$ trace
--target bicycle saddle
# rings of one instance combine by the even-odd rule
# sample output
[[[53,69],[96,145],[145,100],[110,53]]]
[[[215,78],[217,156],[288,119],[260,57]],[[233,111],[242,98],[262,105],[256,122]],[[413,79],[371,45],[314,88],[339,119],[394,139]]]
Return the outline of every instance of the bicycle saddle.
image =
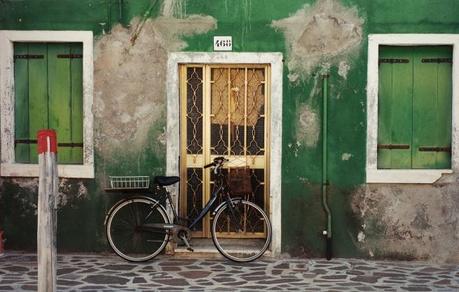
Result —
[[[157,176],[154,178],[154,182],[159,185],[162,186],[168,186],[176,183],[181,179],[177,176]]]

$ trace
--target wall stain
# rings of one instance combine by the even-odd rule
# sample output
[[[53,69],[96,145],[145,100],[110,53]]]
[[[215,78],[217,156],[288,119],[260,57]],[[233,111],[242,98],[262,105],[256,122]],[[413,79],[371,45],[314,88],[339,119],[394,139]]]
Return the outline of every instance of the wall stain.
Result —
[[[308,104],[302,104],[298,107],[297,112],[296,139],[308,147],[315,147],[319,141],[320,131],[320,123],[319,116]]]
[[[59,207],[62,207],[75,200],[83,200],[87,198],[89,192],[83,181],[74,179],[60,178],[59,181],[59,186],[58,190],[57,199]],[[26,205],[35,210],[35,216],[37,209],[36,201],[38,196],[39,186],[39,178],[12,178],[10,179],[1,179],[0,190],[4,187],[3,184],[7,185],[11,188],[16,190],[14,195],[20,198],[20,194],[24,193],[28,194],[32,194],[35,198],[32,202],[24,197],[20,199],[21,204]]]
[[[347,75],[350,69],[350,66],[347,61],[340,61],[338,67],[338,75],[342,77],[342,78],[346,80],[347,79]]]
[[[0,181],[0,200],[3,202],[7,200],[11,200],[15,202],[24,212],[23,214],[16,214],[20,217],[24,217],[31,214],[37,216],[37,208],[38,186],[38,178],[2,178]],[[3,220],[2,215],[0,211],[0,223]],[[2,194],[6,194],[7,194],[3,197]],[[0,205],[0,210],[3,208]],[[1,211],[6,213],[6,210]]]
[[[364,20],[359,17],[357,9],[342,6],[337,0],[318,0],[314,6],[306,5],[288,18],[273,21],[271,25],[276,29],[280,30],[284,33],[288,51],[288,57],[289,81],[294,82],[300,78],[304,79],[311,73],[314,68],[324,63],[337,64],[346,60],[347,54],[352,50],[358,47],[362,40],[362,28]],[[346,80],[348,68],[342,67],[340,75]]]
[[[349,153],[343,153],[341,157],[341,160],[346,161],[350,160],[353,155]]]
[[[77,181],[64,178],[61,178],[59,182],[58,207],[63,207],[69,205],[73,205],[77,201],[83,200],[87,199],[88,195],[88,190],[82,181]]]
[[[353,194],[352,209],[360,218],[362,222],[362,228],[357,237],[361,249],[376,256],[402,259],[407,257],[420,260],[425,259],[438,262],[459,262],[459,245],[457,245],[459,238],[459,199],[457,195],[458,184],[453,184],[428,186],[430,185],[400,185],[396,186],[377,184],[363,186]]]
[[[39,181],[38,178],[12,178],[8,181],[12,184],[13,184],[22,189],[29,192],[38,194],[38,185]]]

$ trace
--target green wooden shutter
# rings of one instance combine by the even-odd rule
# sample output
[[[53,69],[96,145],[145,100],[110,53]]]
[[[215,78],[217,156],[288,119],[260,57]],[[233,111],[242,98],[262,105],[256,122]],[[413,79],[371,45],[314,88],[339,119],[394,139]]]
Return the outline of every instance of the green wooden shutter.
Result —
[[[378,168],[397,169],[411,168],[412,115],[412,64],[411,49],[404,47],[386,47],[384,46],[380,48],[379,69],[379,86],[378,109]]]
[[[428,169],[451,168],[452,82],[452,46],[422,46],[410,47],[380,46],[378,114],[378,169]]]
[[[15,43],[15,49],[15,108],[15,146],[16,162],[25,163],[37,163],[36,142],[36,134],[39,129],[52,128],[56,130],[59,144],[58,153],[58,162],[65,164],[81,164],[83,160],[82,147],[83,118],[82,107],[83,101],[82,78],[82,43],[76,43],[70,44],[66,43]]]
[[[413,159],[413,168],[425,168],[434,169],[451,167],[451,150],[452,102],[452,46],[426,46],[416,48],[413,54],[414,58],[413,105],[413,147],[412,151]]]

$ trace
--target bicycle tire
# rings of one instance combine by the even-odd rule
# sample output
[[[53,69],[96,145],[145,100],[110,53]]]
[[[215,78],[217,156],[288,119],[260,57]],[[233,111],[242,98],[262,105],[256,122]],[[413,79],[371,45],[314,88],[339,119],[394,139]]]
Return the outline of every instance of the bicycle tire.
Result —
[[[141,262],[150,260],[162,252],[169,240],[169,233],[165,230],[159,230],[155,232],[140,228],[143,224],[160,223],[168,224],[170,221],[164,208],[156,201],[147,197],[135,197],[120,201],[112,210],[107,218],[106,231],[107,239],[111,248],[117,255],[126,260],[133,262]]]
[[[212,239],[218,251],[225,257],[236,262],[248,262],[256,260],[264,254],[270,245],[272,234],[272,229],[271,224],[267,215],[259,206],[251,202],[243,200],[231,200],[234,207],[232,213],[230,207],[226,204],[219,208],[214,217],[212,224]],[[244,221],[244,217],[249,219]]]

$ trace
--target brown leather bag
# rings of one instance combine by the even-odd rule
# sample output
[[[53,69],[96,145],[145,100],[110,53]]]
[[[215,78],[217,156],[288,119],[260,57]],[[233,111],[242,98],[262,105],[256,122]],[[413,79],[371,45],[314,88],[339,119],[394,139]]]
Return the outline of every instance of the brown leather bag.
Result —
[[[248,167],[240,167],[236,168],[230,168],[228,178],[228,183],[232,194],[248,194],[252,193],[251,174],[251,169]]]

